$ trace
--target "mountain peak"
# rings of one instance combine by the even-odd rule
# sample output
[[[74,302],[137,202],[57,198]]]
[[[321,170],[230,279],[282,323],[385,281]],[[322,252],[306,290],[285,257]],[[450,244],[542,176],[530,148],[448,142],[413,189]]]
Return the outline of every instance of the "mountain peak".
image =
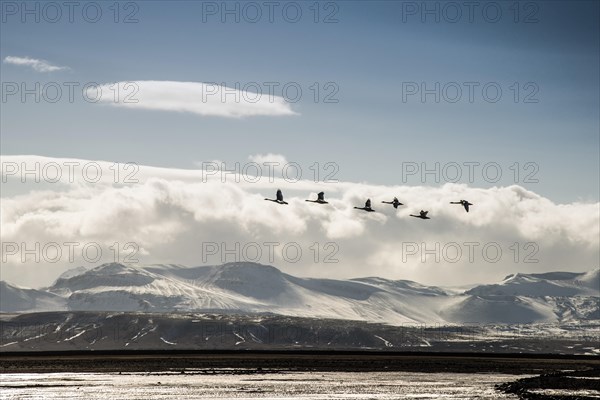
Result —
[[[102,264],[92,269],[91,271],[97,272],[110,273],[122,273],[131,270],[132,267],[129,267],[123,264],[122,264],[115,262],[111,262],[113,263],[108,263]]]
[[[156,277],[153,273],[135,267],[113,262],[103,264],[79,274],[63,279],[58,279],[51,288],[52,291],[59,292],[63,289],[67,289],[71,291],[83,290],[101,287],[136,287],[146,285],[152,283]]]
[[[68,270],[63,273],[56,279],[55,283],[59,280],[65,280],[82,274],[88,271],[88,268],[87,268],[83,266],[79,266]]]
[[[254,262],[230,262],[221,265],[220,268],[225,269],[239,269],[258,270],[262,270],[276,271],[281,272],[279,269],[273,266]]]

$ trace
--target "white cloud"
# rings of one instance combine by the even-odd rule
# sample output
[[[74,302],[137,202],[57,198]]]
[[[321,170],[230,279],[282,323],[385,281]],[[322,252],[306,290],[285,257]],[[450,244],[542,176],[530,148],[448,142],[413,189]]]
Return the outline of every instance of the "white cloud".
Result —
[[[224,182],[219,174],[205,175],[203,170],[182,170],[141,166],[132,184],[114,183],[114,164],[97,161],[102,169],[102,179],[92,184],[79,178],[87,161],[27,156],[1,156],[3,185],[0,226],[3,242],[25,243],[30,250],[36,243],[95,242],[102,244],[109,262],[114,255],[108,248],[118,241],[123,257],[123,244],[133,241],[141,247],[137,257],[141,263],[221,264],[221,254],[202,259],[202,243],[213,242],[230,250],[252,243],[260,244],[264,253],[261,262],[274,265],[291,274],[337,278],[380,276],[396,279],[410,279],[429,284],[449,285],[495,281],[515,272],[540,272],[558,270],[582,271],[598,266],[600,217],[598,203],[555,204],[550,200],[516,185],[483,189],[460,184],[447,184],[440,187],[383,186],[349,182],[317,183],[307,180],[291,182],[284,179],[235,182],[230,175]],[[72,263],[22,263],[19,254],[10,257],[2,267],[2,278],[23,285],[47,284],[63,270],[77,265],[89,265],[80,256]],[[18,173],[7,172],[16,166],[31,171],[35,162],[41,165],[79,163],[73,172],[74,180],[63,179],[61,184],[29,185],[27,190],[16,191],[10,188],[23,186]],[[303,252],[301,260],[294,263],[285,260],[282,250],[284,243],[299,243]],[[500,260],[492,262],[483,257],[483,246],[496,243],[503,252]],[[449,262],[442,253],[455,243],[464,252],[458,262]],[[280,205],[262,200],[274,195],[277,188],[282,189],[289,206]],[[468,215],[460,206],[447,204],[463,197],[475,204]],[[326,192],[327,206],[304,202],[322,190]],[[369,196],[377,213],[366,213],[352,208],[362,205]],[[381,202],[395,196],[406,204],[397,210]],[[432,219],[425,221],[408,216],[422,209],[429,210]],[[267,257],[266,242],[278,242],[273,263]],[[441,262],[425,252],[440,246]],[[469,258],[467,243],[476,242],[474,260]],[[324,263],[324,256],[333,255],[340,263]],[[419,253],[410,255],[408,245],[418,245]],[[527,255],[540,262],[523,263]],[[314,243],[319,244],[316,264]]]
[[[293,164],[289,163],[285,157],[280,154],[267,153],[265,154],[261,154],[249,155],[248,160],[259,165],[261,169],[260,173],[262,174],[264,168],[264,174],[267,175],[272,173],[275,176],[283,177],[284,172],[286,177],[296,177],[297,171]],[[291,168],[289,172],[286,169]]]
[[[284,155],[278,154],[268,153],[266,154],[260,154],[250,155],[248,158],[249,161],[254,162],[259,164],[270,163],[275,163],[281,165],[286,165],[288,162]]]
[[[24,57],[6,56],[3,63],[30,67],[38,72],[52,72],[69,69],[69,67],[64,66],[60,66],[54,65],[47,61],[46,60],[36,59],[28,57]]]
[[[183,112],[191,113],[203,116],[214,116],[236,118],[255,116],[282,116],[297,115],[283,97],[271,96],[267,93],[258,94],[202,82],[149,81],[129,81],[104,84],[96,88],[89,88],[87,93],[90,99],[99,99],[99,102],[127,108]]]

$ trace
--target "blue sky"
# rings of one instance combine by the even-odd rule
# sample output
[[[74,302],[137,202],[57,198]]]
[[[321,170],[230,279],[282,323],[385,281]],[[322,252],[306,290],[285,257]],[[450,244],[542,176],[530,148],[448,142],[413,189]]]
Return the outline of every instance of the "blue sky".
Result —
[[[203,264],[199,243],[299,242],[308,256],[314,243],[339,245],[339,264],[324,264],[307,256],[299,263],[288,263],[283,256],[268,262],[294,275],[341,278],[371,275],[445,285],[497,281],[515,272],[582,271],[598,267],[600,130],[599,37],[600,5],[597,1],[473,2],[472,21],[464,2],[341,1],[337,2],[279,2],[271,22],[264,2],[206,2],[196,1],[80,2],[70,23],[66,7],[56,23],[45,21],[55,16],[44,2],[2,2],[2,22],[0,26],[2,198],[2,238],[5,243],[101,243],[109,262],[113,244],[137,243],[141,263]],[[276,181],[224,183],[216,175],[206,182],[198,166],[218,159],[231,169],[237,163],[279,160],[297,163],[303,170],[302,181],[289,183],[278,173]],[[72,160],[99,160],[104,173],[102,182],[22,183],[17,175],[10,176],[3,166],[46,164]],[[402,245],[413,242],[425,246],[472,242],[501,244],[505,256],[498,263],[479,258],[442,263],[416,256],[403,262]],[[41,265],[13,253],[2,266],[2,279],[28,286],[45,286],[68,268],[96,263],[80,258]],[[110,182],[115,161],[141,164],[137,183]],[[433,170],[437,162],[442,168],[459,165],[463,177],[454,184],[430,174],[421,179],[422,167]],[[337,183],[312,182],[312,165],[319,163],[323,180],[327,161],[338,164]],[[36,88],[61,87],[62,97],[51,103],[51,90],[37,102],[31,93],[21,102],[21,87]],[[527,245],[535,244],[539,261],[533,264],[512,256],[515,242],[524,254]],[[94,103],[84,100],[83,85],[97,83],[104,91],[100,102]],[[258,23],[249,22],[242,10],[250,3],[264,12]],[[212,83],[240,89],[224,99],[205,93],[217,88]],[[497,181],[484,180],[482,165],[498,165],[502,175]],[[92,24],[82,16],[82,7],[102,9],[100,20]],[[323,208],[303,201],[324,190],[330,203]],[[282,188],[289,207],[263,201]],[[297,23],[292,23],[281,14],[284,7],[303,11]],[[469,214],[448,202],[463,198],[475,203]],[[367,214],[354,209],[370,197],[377,212]],[[300,87],[303,96],[293,103],[282,87]],[[240,22],[230,14],[221,20],[222,7],[241,9]],[[134,84],[136,104],[124,101],[127,84]],[[405,206],[395,209],[380,202],[398,196]],[[40,9],[40,21],[30,14],[22,21],[23,7]],[[429,209],[432,219],[424,222],[408,216]],[[254,82],[263,93],[258,102],[249,101],[247,95],[256,95]],[[467,163],[479,162],[469,183]],[[415,176],[403,177],[410,165],[421,169]],[[78,86],[70,103],[66,84]],[[131,11],[137,23],[122,23]],[[117,102],[111,100],[111,90],[120,89]],[[268,85],[275,85],[274,97],[268,99]],[[330,13],[337,22],[323,23]],[[120,13],[114,22],[115,4]]]
[[[472,23],[464,13],[456,24],[430,15],[406,14],[409,3],[421,7],[422,2],[336,2],[337,8],[320,3],[320,23],[314,23],[310,2],[297,2],[304,14],[298,23],[287,22],[277,8],[273,24],[264,15],[257,24],[228,17],[224,24],[218,16],[202,14],[210,2],[178,1],[137,1],[136,24],[114,23],[110,2],[100,3],[104,16],[96,23],[87,23],[76,9],[73,24],[64,15],[58,23],[21,21],[19,15],[2,15],[0,57],[33,57],[68,69],[52,72],[38,72],[25,66],[2,62],[1,82],[32,83],[154,81],[237,83],[296,82],[304,90],[301,100],[289,106],[297,115],[232,118],[171,111],[136,109],[84,102],[21,102],[12,97],[2,103],[2,155],[27,154],[113,161],[131,161],[141,164],[178,168],[195,168],[197,161],[221,160],[229,163],[246,162],[250,154],[276,153],[304,166],[331,161],[340,165],[339,178],[346,181],[390,185],[400,184],[401,163],[496,162],[503,168],[502,185],[514,184],[509,167],[515,163],[536,162],[538,183],[516,182],[556,202],[599,201],[599,2],[590,1],[519,3],[519,22],[514,23],[514,2],[494,2],[503,12],[497,23],[489,22],[480,11],[490,2],[478,2]],[[412,96],[403,103],[403,83],[427,84],[478,82],[473,103],[466,101],[466,91],[456,103]],[[321,87],[332,81],[338,89],[335,103],[315,102],[309,87],[316,81]],[[484,100],[480,88],[491,81],[503,89],[502,98],[494,104]],[[535,85],[537,103],[523,103],[528,81]],[[333,10],[338,23],[322,23],[324,16]],[[121,17],[134,9],[121,2]],[[515,81],[520,89],[518,103],[513,100]],[[478,179],[475,186],[488,187],[494,184]],[[431,7],[444,7],[444,3],[428,2]],[[526,16],[536,20],[525,24]],[[431,178],[425,184],[437,185]]]

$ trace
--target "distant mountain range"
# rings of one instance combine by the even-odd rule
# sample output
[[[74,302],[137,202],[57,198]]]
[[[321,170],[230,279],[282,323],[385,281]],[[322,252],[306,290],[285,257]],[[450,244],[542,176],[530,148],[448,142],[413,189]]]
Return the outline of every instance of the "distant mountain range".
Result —
[[[405,280],[391,280],[373,277],[345,280],[298,278],[280,271],[274,267],[253,263],[230,263],[218,266],[186,267],[178,265],[157,265],[138,267],[109,263],[90,269],[80,267],[67,271],[51,286],[42,290],[19,288],[0,280],[0,311],[6,313],[25,313],[46,311],[203,312],[226,314],[268,314],[295,317],[353,320],[399,325],[407,323],[449,324],[484,323],[518,324],[523,323],[567,323],[600,320],[600,268],[584,273],[556,272],[537,274],[513,274],[497,284],[479,285],[460,293]]]

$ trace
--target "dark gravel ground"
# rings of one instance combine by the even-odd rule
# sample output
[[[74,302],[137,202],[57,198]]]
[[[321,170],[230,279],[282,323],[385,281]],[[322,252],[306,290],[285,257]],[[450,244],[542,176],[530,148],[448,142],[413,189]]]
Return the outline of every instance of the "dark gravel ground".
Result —
[[[192,352],[144,351],[82,351],[80,352],[12,353],[0,352],[0,373],[76,372],[146,372],[179,371],[190,372],[201,370],[207,373],[219,373],[233,368],[262,373],[269,371],[366,371],[452,372],[467,373],[547,374],[567,370],[600,369],[600,358],[591,356],[573,356],[502,354],[503,355],[439,353],[336,352],[332,351],[296,351],[280,352],[258,351]]]

